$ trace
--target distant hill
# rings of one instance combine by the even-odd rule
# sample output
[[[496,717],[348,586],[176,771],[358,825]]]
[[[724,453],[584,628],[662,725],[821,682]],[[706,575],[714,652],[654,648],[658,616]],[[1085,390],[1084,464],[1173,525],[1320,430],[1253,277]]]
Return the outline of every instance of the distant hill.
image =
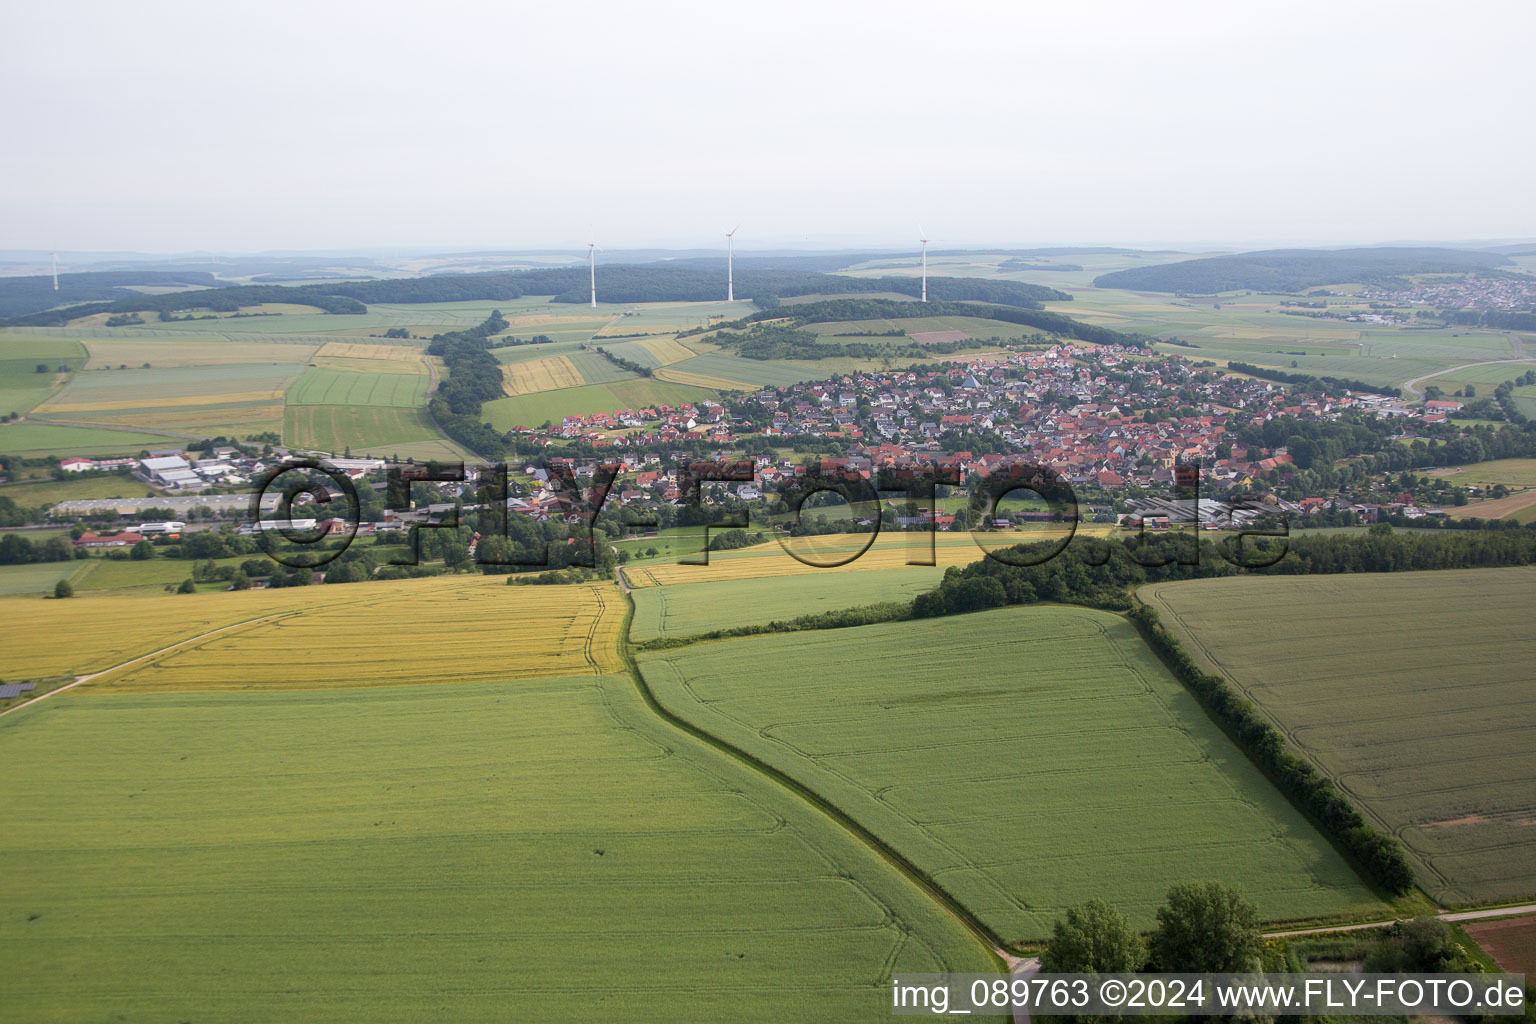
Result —
[[[1147,291],[1207,294],[1236,290],[1271,292],[1294,292],[1322,285],[1367,281],[1387,276],[1428,273],[1459,273],[1491,270],[1512,261],[1505,255],[1492,252],[1431,247],[1411,248],[1378,247],[1335,250],[1270,250],[1127,269],[1102,275],[1093,280],[1096,287]]]
[[[136,295],[124,285],[187,286],[212,286],[218,283],[212,273],[193,271],[135,271],[63,273],[59,275],[59,289],[55,292],[51,275],[0,277],[0,317],[14,317],[72,303],[129,298]]]
[[[589,270],[584,266],[535,270],[460,274],[286,287],[270,285],[218,288],[198,292],[195,305],[223,311],[266,302],[308,304],[337,314],[364,313],[364,303],[418,303],[485,300],[508,301],[527,295],[549,295],[554,302],[581,303],[589,301]],[[710,301],[724,298],[725,260],[710,262],[598,265],[598,295],[607,304],[679,301]],[[736,261],[736,294],[769,307],[783,297],[864,292],[891,292],[918,297],[922,286],[916,277],[851,277],[754,265],[749,261]],[[1067,301],[1070,296],[1054,289],[1014,281],[931,276],[927,285],[930,299],[981,302],[1037,310],[1043,301]],[[58,299],[9,319],[15,325],[60,325],[89,314],[164,311],[186,308],[188,297],[177,294],[148,296],[127,293],[112,300],[52,310]]]

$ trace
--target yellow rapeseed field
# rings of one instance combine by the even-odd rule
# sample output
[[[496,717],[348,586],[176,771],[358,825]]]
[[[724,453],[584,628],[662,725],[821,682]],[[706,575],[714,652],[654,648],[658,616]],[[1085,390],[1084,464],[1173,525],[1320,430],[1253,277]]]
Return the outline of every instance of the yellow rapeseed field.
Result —
[[[333,599],[309,604],[294,614],[269,618],[201,639],[105,675],[85,685],[93,692],[138,693],[198,690],[309,689],[505,680],[611,673],[624,669],[617,652],[624,605],[613,585],[505,586],[504,577],[460,576],[424,580],[319,587]]]
[[[576,367],[565,356],[551,356],[530,360],[506,364],[502,367],[503,377],[503,389],[508,396],[515,396],[578,386],[585,382]]]

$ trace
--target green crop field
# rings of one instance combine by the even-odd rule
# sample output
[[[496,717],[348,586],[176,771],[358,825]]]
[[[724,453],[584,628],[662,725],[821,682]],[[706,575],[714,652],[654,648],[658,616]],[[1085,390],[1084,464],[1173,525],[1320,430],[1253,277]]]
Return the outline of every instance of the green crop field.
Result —
[[[134,587],[163,587],[168,584],[178,584],[193,576],[195,561],[160,557],[144,560],[95,556],[76,563],[80,567],[78,576],[71,579],[75,588],[81,594],[89,591],[112,590]],[[238,567],[245,561],[262,556],[258,553],[212,560],[216,566]],[[228,584],[220,584],[221,590]]]
[[[86,366],[89,370],[140,367],[147,361],[154,368],[225,365],[289,364],[309,360],[316,346],[311,343],[295,344],[276,337],[270,342],[233,342],[220,338],[189,338],[182,340],[90,339],[84,343],[91,356]]]
[[[422,408],[345,405],[289,405],[283,412],[283,436],[285,443],[338,454],[350,447],[355,455],[391,446],[441,440]]]
[[[571,340],[546,343],[498,347],[491,350],[491,354],[500,362],[504,364],[537,360],[551,356],[569,355],[584,352],[585,340]]]
[[[63,480],[46,479],[0,486],[0,497],[10,497],[17,505],[30,507],[76,499],[141,497],[149,493],[149,488],[143,482],[122,474],[81,478],[66,474]]]
[[[623,380],[634,379],[637,375],[615,365],[602,355],[595,352],[575,352],[567,355],[567,359],[577,370],[586,384],[605,384]]]
[[[737,762],[657,720],[624,675],[382,690],[132,696],[66,694],[0,719],[0,749],[7,764],[25,766],[26,782],[0,789],[0,854],[10,865],[0,939],[6,949],[26,951],[26,969],[10,972],[0,1003],[9,1021],[110,1019],[323,1021],[688,1020],[888,1020],[890,972],[993,970],[986,950],[914,886],[837,826]]]
[[[1318,577],[1248,577],[1154,585],[1140,593],[1187,642],[1192,652],[1226,674],[1371,816],[1403,840],[1428,893],[1447,903],[1515,899],[1536,893],[1536,746],[1536,701],[1531,700],[1530,667],[1536,656],[1536,567]]]
[[[674,405],[717,398],[717,393],[708,389],[647,378],[635,378],[608,384],[598,384],[506,398],[484,403],[482,417],[500,431],[518,425],[536,427],[547,421],[558,422],[566,415],[608,412],[626,408],[637,409],[663,404]]]
[[[135,455],[142,450],[175,446],[181,439],[162,435],[105,429],[47,424],[36,420],[0,424],[0,453],[14,454],[105,455]]]
[[[1324,838],[1255,770],[1119,616],[1072,607],[1031,607],[931,620],[711,642],[640,655],[641,670],[666,709],[798,779],[874,831],[1008,940],[1042,939],[1064,908],[1095,896],[1109,898],[1144,929],[1171,882],[1212,877],[1244,885],[1268,921],[1382,909]]]
[[[309,368],[288,392],[286,401],[289,406],[321,405],[328,406],[361,406],[411,408],[425,406],[429,378],[424,374],[379,372],[374,373],[322,368]]]
[[[8,565],[0,566],[0,594],[5,596],[35,593],[52,593],[55,584],[62,579],[72,580],[88,567],[80,561],[65,561]],[[23,535],[37,544],[40,540],[29,531]]]
[[[683,637],[723,628],[755,624],[884,601],[908,601],[940,584],[945,568],[916,566],[863,572],[841,572],[835,569],[801,575],[725,580],[635,589],[634,596],[636,609],[630,637],[638,642],[661,637]],[[697,551],[700,541],[694,540],[691,547]]]
[[[762,386],[782,386],[825,377],[831,371],[818,371],[782,361],[749,359],[720,352],[709,352],[678,362],[669,364],[662,372],[666,374],[678,373],[735,382],[754,388]]]
[[[36,406],[50,399],[62,389],[69,373],[79,369],[86,361],[86,352],[78,341],[17,335],[0,329],[0,415],[27,413]],[[38,366],[45,366],[45,372],[37,373]],[[62,375],[57,371],[64,366],[66,373]]]
[[[648,339],[634,339],[622,341],[605,341],[598,339],[602,348],[625,360],[650,369],[654,369],[664,365],[663,361],[649,348],[642,343]]]
[[[304,370],[303,364],[296,362],[229,364],[117,369],[86,370],[76,375],[68,386],[50,406],[60,405],[70,412],[95,409],[117,409],[127,402],[136,407],[207,404],[236,399],[224,397],[259,392],[280,392]],[[291,346],[296,357],[306,351],[300,346]]]

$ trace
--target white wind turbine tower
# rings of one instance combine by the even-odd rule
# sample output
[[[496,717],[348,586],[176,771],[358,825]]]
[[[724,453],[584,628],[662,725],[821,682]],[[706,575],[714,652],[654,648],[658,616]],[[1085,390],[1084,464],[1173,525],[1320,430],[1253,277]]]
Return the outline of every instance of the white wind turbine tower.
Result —
[[[53,290],[59,291],[58,274],[58,263],[56,253],[51,253],[52,263],[52,276]]]
[[[589,267],[591,286],[591,307],[596,309],[597,303],[596,299],[595,280],[595,243],[589,243]]]
[[[926,248],[928,241],[924,232],[919,226],[920,240],[922,247],[922,272],[921,301],[927,303],[926,272],[927,272],[926,255]]]
[[[733,236],[739,228],[739,224],[729,232],[725,234],[728,242],[728,289],[727,302],[734,302],[733,277]]]

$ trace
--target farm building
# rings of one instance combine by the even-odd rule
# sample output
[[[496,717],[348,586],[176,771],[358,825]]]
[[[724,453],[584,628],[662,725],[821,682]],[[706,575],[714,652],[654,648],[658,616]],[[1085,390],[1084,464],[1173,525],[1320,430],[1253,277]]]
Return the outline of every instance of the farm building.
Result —
[[[140,464],[140,474],[149,483],[169,489],[192,489],[206,486],[204,482],[192,469],[189,463],[179,455],[168,456],[144,459]]]
[[[74,543],[76,547],[85,548],[109,548],[130,547],[145,539],[144,534],[125,531],[114,534],[99,534],[88,532],[82,534]]]

